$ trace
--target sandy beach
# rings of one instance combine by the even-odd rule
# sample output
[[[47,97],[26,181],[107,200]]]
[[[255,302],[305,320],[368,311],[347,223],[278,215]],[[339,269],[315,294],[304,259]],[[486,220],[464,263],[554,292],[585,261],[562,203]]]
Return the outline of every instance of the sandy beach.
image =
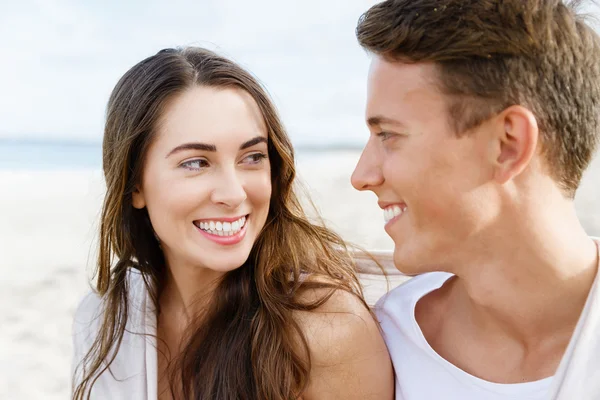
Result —
[[[102,174],[99,170],[25,171],[6,171],[0,171],[0,251],[4,275],[0,282],[0,357],[3,361],[0,368],[0,399],[67,399],[70,391],[71,343],[71,325],[72,315],[79,300],[89,289],[89,278],[95,259],[95,244],[98,216],[103,196]],[[383,216],[376,204],[376,197],[370,193],[359,193],[350,186],[350,174],[358,158],[358,153],[349,151],[312,154],[301,154],[298,161],[299,174],[328,225],[338,231],[346,239],[369,249],[390,250],[394,246],[383,230]],[[577,212],[590,235],[600,235],[600,159],[598,156],[586,175],[576,200]],[[367,295],[371,302],[380,294],[370,281],[366,281]]]

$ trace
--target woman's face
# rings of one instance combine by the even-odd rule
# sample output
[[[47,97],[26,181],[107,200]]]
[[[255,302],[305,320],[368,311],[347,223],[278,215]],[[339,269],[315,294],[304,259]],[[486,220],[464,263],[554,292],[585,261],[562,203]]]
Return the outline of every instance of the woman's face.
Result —
[[[268,136],[263,117],[256,103],[248,93],[238,89],[196,86],[176,96],[167,106],[157,128],[157,135],[145,158],[142,181],[133,196],[133,206],[139,209],[146,207],[169,267],[179,266],[210,269],[220,273],[238,268],[246,261],[255,242],[265,223],[268,214],[271,194],[271,174],[267,148]]]

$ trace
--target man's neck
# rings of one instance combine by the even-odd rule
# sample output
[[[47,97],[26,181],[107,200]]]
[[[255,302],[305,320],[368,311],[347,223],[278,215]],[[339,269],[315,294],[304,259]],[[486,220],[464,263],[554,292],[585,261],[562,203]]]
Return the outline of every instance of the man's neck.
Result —
[[[502,246],[511,240],[495,240],[499,245],[494,252],[495,256],[487,262],[462,268],[457,274],[458,278],[452,293],[453,301],[468,309],[473,322],[483,329],[495,332],[500,331],[526,344],[537,343],[546,336],[565,330],[572,331],[584,306],[598,269],[598,250],[596,245],[582,230],[578,231],[545,232],[541,237],[523,238],[509,246]]]
[[[586,234],[574,216],[570,222],[568,217],[560,224],[552,223],[534,231],[530,226],[517,226],[504,234],[494,233],[494,240],[482,240],[482,254],[475,254],[454,270],[447,270],[457,275],[440,289],[424,297],[417,306],[416,317],[427,340],[440,355],[463,370],[487,380],[504,383],[539,379],[553,374],[564,352],[582,311],[598,270],[598,246]]]

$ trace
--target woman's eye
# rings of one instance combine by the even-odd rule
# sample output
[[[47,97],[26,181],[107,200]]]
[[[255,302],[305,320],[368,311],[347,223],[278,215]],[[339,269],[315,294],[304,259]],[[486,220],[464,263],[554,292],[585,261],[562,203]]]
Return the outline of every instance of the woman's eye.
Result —
[[[194,171],[197,171],[207,167],[208,166],[208,162],[206,160],[202,159],[194,159],[182,163],[180,166],[186,169]]]
[[[263,153],[254,153],[244,158],[244,162],[252,165],[261,163],[263,160],[267,158],[267,155]]]

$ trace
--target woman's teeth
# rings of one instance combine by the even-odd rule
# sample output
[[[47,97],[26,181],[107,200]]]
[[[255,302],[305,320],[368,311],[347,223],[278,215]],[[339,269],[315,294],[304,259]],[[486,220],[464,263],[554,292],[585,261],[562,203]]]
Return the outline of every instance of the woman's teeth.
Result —
[[[207,221],[201,222],[196,224],[196,226],[210,234],[220,236],[229,236],[234,235],[242,229],[246,222],[246,218],[245,216],[233,222],[211,221]]]
[[[407,207],[405,206],[394,205],[392,206],[387,207],[383,210],[384,214],[384,219],[385,223],[387,223],[397,216],[401,215],[402,213],[406,211]]]

